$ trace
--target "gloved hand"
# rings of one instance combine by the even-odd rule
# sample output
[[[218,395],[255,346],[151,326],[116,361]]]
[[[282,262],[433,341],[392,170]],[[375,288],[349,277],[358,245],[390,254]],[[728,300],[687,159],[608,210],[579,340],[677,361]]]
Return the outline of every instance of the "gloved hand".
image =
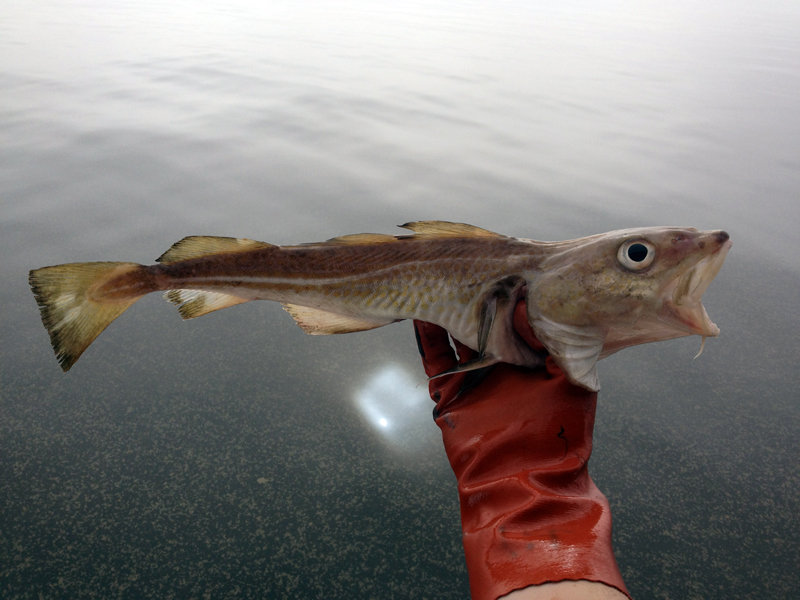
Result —
[[[442,432],[446,452],[458,482],[464,547],[473,600],[491,600],[527,586],[569,580],[585,580],[604,583],[628,595],[611,548],[611,515],[608,501],[591,480],[586,466],[591,453],[597,394],[570,384],[549,355],[544,368],[533,370],[500,363],[476,384],[474,371],[433,379],[428,383],[431,396],[436,403],[434,417]],[[458,362],[443,328],[416,320],[414,324],[426,373],[431,377],[454,367]],[[545,352],[528,323],[524,301],[517,303],[513,322],[519,334],[535,349]],[[477,356],[475,352],[455,341],[461,363]]]

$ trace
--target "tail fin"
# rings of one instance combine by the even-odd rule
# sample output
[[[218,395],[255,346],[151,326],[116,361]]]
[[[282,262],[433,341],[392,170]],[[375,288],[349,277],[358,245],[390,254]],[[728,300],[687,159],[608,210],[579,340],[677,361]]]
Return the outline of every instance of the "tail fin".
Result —
[[[110,280],[133,270],[141,268],[139,264],[118,262],[96,262],[92,263],[75,263],[43,268],[31,271],[29,275],[29,283],[40,308],[42,321],[50,336],[55,353],[63,371],[68,371],[86,349],[105,328],[144,294],[127,297],[123,294],[101,299],[91,293]]]

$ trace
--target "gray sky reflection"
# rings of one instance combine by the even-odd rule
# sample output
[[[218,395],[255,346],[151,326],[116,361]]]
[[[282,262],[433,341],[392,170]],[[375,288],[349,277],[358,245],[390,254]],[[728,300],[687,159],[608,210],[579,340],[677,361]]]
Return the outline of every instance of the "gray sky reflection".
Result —
[[[371,428],[393,449],[405,452],[414,451],[422,447],[431,434],[431,411],[433,404],[428,394],[427,385],[411,375],[398,364],[387,364],[374,372],[354,396],[355,403]]]

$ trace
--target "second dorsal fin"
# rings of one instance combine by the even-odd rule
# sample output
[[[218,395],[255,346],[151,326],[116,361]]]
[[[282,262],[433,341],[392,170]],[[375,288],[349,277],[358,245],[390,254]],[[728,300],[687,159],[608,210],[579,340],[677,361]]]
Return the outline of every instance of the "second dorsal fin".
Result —
[[[415,234],[424,235],[432,235],[444,237],[468,237],[472,236],[483,237],[507,237],[481,228],[466,224],[441,221],[419,221],[406,223],[400,226],[400,227],[412,230]]]
[[[206,236],[190,236],[184,238],[176,243],[155,261],[166,264],[184,260],[214,254],[252,250],[262,248],[272,247],[274,245],[263,242],[241,238]]]
[[[388,234],[366,233],[352,234],[335,237],[322,242],[314,242],[301,245],[304,246],[325,246],[348,245],[362,245],[388,243],[397,242],[397,237]]]

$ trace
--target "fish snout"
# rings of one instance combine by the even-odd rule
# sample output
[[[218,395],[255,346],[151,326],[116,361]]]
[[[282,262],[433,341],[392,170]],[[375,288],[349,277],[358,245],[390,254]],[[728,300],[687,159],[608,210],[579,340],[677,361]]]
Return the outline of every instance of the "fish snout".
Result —
[[[708,231],[700,232],[696,239],[697,248],[704,250],[707,252],[715,252],[725,245],[730,246],[730,236],[725,230],[719,230],[715,231]]]

